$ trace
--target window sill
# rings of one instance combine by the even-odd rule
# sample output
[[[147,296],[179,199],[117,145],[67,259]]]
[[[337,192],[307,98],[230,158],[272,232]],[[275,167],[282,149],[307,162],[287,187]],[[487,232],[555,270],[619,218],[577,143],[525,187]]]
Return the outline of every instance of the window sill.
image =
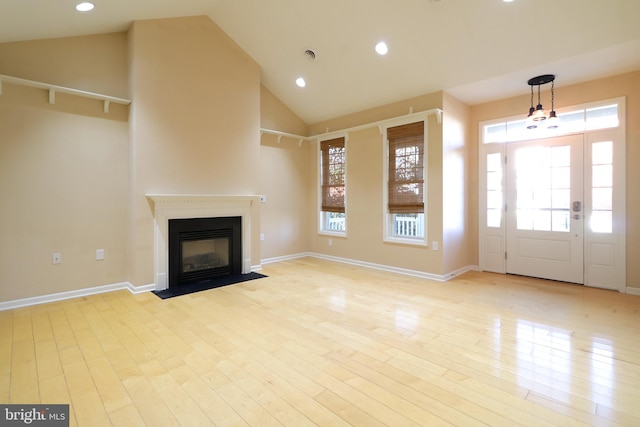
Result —
[[[347,237],[347,235],[346,231],[342,232],[338,231],[328,231],[320,230],[319,232],[318,230],[318,235],[324,236],[341,237]]]
[[[390,243],[414,246],[425,247],[429,247],[425,239],[400,238],[396,237],[385,237],[383,241],[386,243]]]

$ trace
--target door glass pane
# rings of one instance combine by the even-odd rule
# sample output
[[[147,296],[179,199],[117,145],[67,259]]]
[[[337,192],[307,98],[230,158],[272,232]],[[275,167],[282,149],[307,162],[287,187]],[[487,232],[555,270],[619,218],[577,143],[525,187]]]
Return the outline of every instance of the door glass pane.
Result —
[[[551,231],[568,232],[570,227],[569,215],[570,195],[570,146],[559,146],[557,147],[534,147],[522,149],[516,152],[516,183],[517,197],[516,204],[517,228],[521,230]]]
[[[613,160],[612,153],[612,141],[605,141],[603,142],[597,142],[592,145],[592,165],[603,164],[612,164]]]
[[[613,145],[612,141],[604,141],[592,144],[592,188],[591,192],[592,200],[591,202],[592,206],[590,225],[593,232],[606,233],[612,233],[613,184]]]
[[[495,172],[487,172],[487,189],[490,190],[500,190],[501,188],[501,174],[500,170]]]
[[[502,195],[500,191],[487,191],[487,208],[490,209],[501,209],[502,205]]]
[[[613,174],[612,165],[594,165],[592,170],[593,172],[592,179],[593,187],[612,187],[612,180]]]
[[[533,216],[533,210],[529,209],[517,209],[517,229],[522,230],[533,230],[534,219]]]
[[[551,208],[551,191],[546,188],[540,188],[534,190],[533,195],[534,193],[533,202],[533,206],[537,208],[542,209],[542,208],[547,209]]]
[[[612,188],[593,188],[592,193],[592,204],[593,210],[612,210]]]
[[[551,231],[551,210],[534,210],[534,225],[533,229],[537,231]]]
[[[600,233],[612,233],[612,211],[593,211],[591,217],[590,225],[593,232]]]
[[[570,167],[570,146],[560,146],[551,148],[552,159],[552,167],[563,167],[561,166]]]
[[[501,216],[502,210],[500,209],[487,209],[487,226],[490,227],[494,227],[499,228],[501,225]]]
[[[552,203],[551,205],[552,209],[557,209],[568,210],[570,206],[570,189],[552,189]]]
[[[562,211],[558,210],[554,210],[552,214],[552,218],[553,222],[552,227],[552,231],[562,231],[566,232],[570,231],[570,214],[568,209]]]
[[[552,169],[552,187],[558,189],[570,189],[570,167],[558,167]]]
[[[487,155],[486,159],[487,165],[487,173],[486,177],[487,185],[487,227],[501,227],[501,222],[503,201],[502,178],[502,157],[501,153],[492,153]]]

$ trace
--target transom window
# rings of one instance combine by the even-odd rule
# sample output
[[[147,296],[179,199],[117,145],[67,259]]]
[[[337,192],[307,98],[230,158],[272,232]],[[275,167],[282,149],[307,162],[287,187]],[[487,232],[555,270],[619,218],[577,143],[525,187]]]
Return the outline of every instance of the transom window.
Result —
[[[489,123],[483,126],[482,137],[484,144],[499,143],[530,140],[600,129],[613,128],[619,126],[618,103],[614,104],[602,105],[589,108],[572,109],[567,111],[558,111],[558,117],[561,125],[555,129],[547,129],[541,126],[536,129],[527,129],[525,124],[526,119],[519,118],[515,120],[511,120]]]

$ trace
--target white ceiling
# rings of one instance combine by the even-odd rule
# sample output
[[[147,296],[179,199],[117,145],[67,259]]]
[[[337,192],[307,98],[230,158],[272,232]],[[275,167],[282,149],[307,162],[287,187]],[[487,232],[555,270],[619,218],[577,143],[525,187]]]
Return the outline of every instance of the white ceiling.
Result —
[[[96,9],[83,15],[74,10],[75,0],[1,0],[0,5],[0,42],[71,36],[127,30],[133,20],[207,14],[261,66],[263,84],[309,124],[384,104],[445,89],[464,102],[474,104],[529,92],[528,78],[541,74],[557,74],[556,88],[583,81],[640,69],[640,0],[518,0],[508,3],[496,0],[95,0]],[[374,53],[374,44],[384,39],[389,46],[389,53],[383,57]],[[307,88],[301,89],[293,83],[301,75],[307,80]],[[317,54],[315,61],[309,61],[303,53],[310,48]]]

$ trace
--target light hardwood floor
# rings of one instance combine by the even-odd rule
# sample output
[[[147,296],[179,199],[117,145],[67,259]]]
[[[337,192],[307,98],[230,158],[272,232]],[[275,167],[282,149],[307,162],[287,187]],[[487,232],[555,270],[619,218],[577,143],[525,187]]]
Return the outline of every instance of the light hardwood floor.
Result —
[[[372,426],[490,425],[495,426],[640,425],[640,297],[535,279],[475,272],[441,283],[310,258],[265,265],[263,272],[270,277],[162,301],[151,293],[135,296],[123,291],[0,312],[0,403],[70,403],[72,426],[197,426],[201,425]]]

